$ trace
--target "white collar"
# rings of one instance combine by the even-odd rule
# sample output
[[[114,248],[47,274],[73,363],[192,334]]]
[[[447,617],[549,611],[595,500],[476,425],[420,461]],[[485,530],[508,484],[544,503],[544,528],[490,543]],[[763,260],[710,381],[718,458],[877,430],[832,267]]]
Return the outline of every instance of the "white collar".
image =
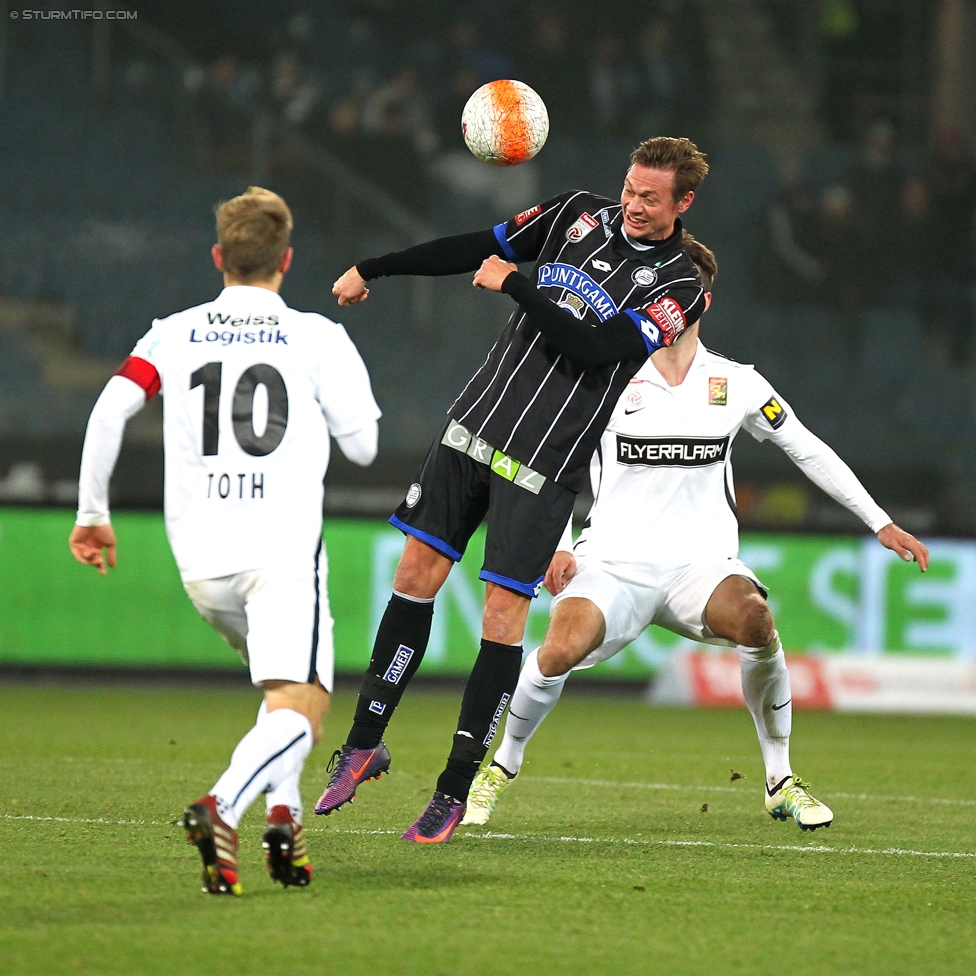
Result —
[[[215,301],[228,300],[235,302],[246,303],[250,305],[265,303],[275,306],[285,307],[285,303],[279,294],[263,287],[246,285],[232,285],[224,287]]]
[[[635,239],[631,238],[624,230],[621,223],[620,232],[622,237],[626,244],[638,251],[647,251],[652,249],[653,245],[649,245],[640,243]]]

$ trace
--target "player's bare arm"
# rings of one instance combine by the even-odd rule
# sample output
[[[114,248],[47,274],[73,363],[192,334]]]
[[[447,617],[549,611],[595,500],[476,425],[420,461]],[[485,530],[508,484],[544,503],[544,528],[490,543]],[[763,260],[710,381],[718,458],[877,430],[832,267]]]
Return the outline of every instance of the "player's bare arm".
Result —
[[[894,523],[890,523],[877,532],[877,538],[882,545],[898,554],[906,563],[914,559],[919,565],[921,572],[926,572],[929,564],[929,552],[926,546],[911,534],[901,528]]]
[[[69,538],[69,546],[74,557],[82,564],[93,566],[102,576],[107,575],[107,567],[116,568],[116,538],[111,524],[95,526],[74,526]]]
[[[517,272],[518,268],[516,264],[504,261],[496,255],[492,255],[484,261],[474,277],[473,286],[496,292],[500,292],[505,279],[513,272]]]
[[[357,267],[353,266],[334,282],[332,290],[333,295],[337,297],[339,306],[348,306],[367,300],[369,293],[365,280],[360,274]]]

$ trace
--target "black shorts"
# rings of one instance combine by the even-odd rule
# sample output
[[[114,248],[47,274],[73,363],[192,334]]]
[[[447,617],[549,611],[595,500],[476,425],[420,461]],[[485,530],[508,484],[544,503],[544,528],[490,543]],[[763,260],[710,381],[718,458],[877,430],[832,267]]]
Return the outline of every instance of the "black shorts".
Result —
[[[530,597],[536,596],[574,506],[576,493],[496,450],[455,422],[449,420],[423,462],[418,479],[389,521],[406,534],[411,535],[457,562],[461,559],[469,540],[487,514],[486,558],[479,577]]]

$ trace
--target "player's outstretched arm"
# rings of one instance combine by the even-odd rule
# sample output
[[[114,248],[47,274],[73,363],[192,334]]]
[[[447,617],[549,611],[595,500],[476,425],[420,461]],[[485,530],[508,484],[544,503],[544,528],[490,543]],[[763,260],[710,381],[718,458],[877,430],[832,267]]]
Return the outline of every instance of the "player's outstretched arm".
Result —
[[[915,537],[892,522],[880,529],[877,533],[878,540],[882,545],[898,554],[900,558],[907,562],[913,559],[919,564],[921,572],[926,572],[929,564],[929,552],[926,546]]]
[[[502,247],[492,229],[441,238],[400,251],[361,261],[344,273],[333,285],[333,293],[342,307],[365,301],[369,293],[367,282],[380,277],[405,275],[428,276],[446,276],[476,270],[487,257],[502,254]]]
[[[106,566],[116,568],[116,539],[111,523],[94,526],[75,526],[69,538],[69,546],[74,557],[82,564],[94,566],[102,576],[107,574]]]

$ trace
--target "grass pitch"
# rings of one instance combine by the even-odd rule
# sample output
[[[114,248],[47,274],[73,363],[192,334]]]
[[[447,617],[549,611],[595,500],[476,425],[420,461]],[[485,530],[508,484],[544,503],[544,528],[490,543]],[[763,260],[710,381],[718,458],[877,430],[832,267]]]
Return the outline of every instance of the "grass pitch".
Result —
[[[387,738],[393,755],[393,775],[362,787],[356,803],[327,818],[309,817],[309,847],[316,874],[310,889],[282,891],[265,875],[260,840],[264,804],[255,804],[242,825],[242,898],[207,897],[199,891],[199,857],[171,824],[185,804],[209,788],[254,716],[259,698],[243,691],[18,687],[0,689],[3,866],[0,870],[0,971],[6,973],[189,974],[452,974],[620,974],[641,973],[939,974],[976,972],[976,770],[973,759],[976,723],[962,719],[864,717],[800,714],[795,721],[793,765],[835,810],[835,825],[812,834],[771,820],[762,809],[762,769],[751,721],[745,712],[652,710],[633,700],[566,697],[533,741],[523,774],[502,799],[488,828],[462,828],[446,846],[407,845],[397,839],[428,801],[455,724],[457,695],[415,692],[407,695]],[[309,810],[326,780],[325,764],[349,725],[354,695],[337,695],[324,739],[305,769],[305,801]],[[730,783],[732,768],[746,777]]]

